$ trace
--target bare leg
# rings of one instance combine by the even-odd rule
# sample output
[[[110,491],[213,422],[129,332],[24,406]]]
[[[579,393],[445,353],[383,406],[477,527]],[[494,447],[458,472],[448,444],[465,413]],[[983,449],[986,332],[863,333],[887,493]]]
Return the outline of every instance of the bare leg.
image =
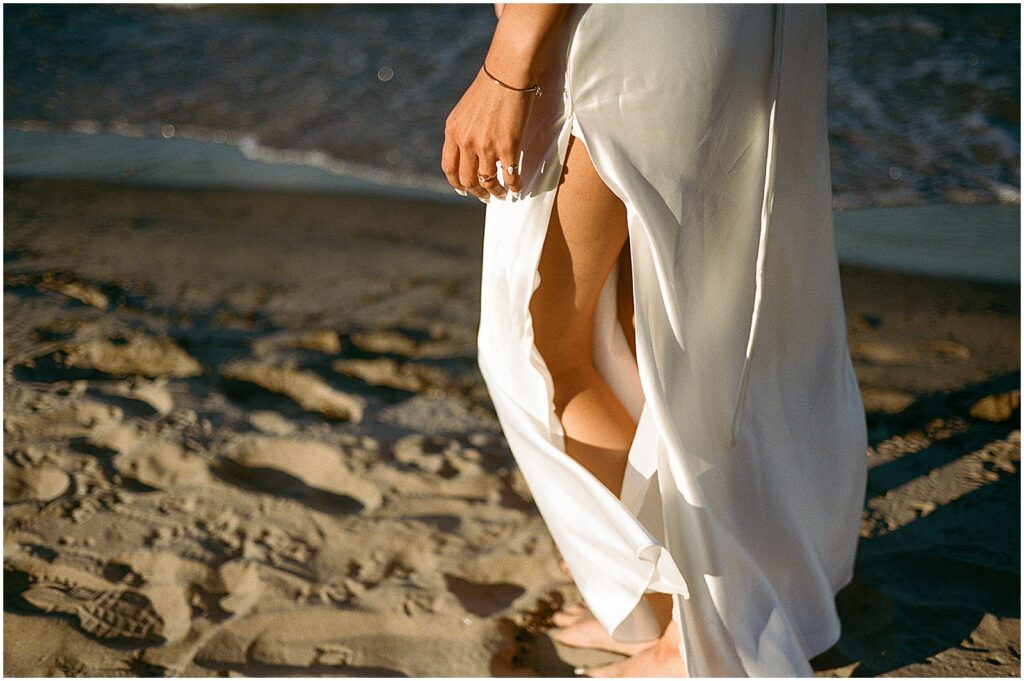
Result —
[[[566,432],[566,452],[589,470],[616,495],[620,495],[628,450],[637,427],[628,412],[598,373],[593,363],[593,318],[600,291],[628,236],[624,205],[603,183],[594,168],[584,145],[572,137],[539,264],[541,281],[530,302],[537,347],[551,374],[554,385],[554,406]]]
[[[616,495],[620,495],[628,453],[637,425],[597,371],[593,363],[593,319],[599,294],[616,259],[626,260],[618,283],[619,301],[618,318],[635,353],[632,302],[631,275],[628,265],[628,230],[624,203],[602,182],[584,145],[571,136],[567,156],[539,264],[541,281],[530,302],[536,345],[551,374],[554,387],[554,406],[565,433],[566,453],[590,471]],[[561,617],[564,627],[553,636],[566,644],[640,654],[637,644],[623,644],[613,640],[588,611],[578,609]],[[675,627],[670,625],[672,602],[668,594],[649,594],[645,597],[660,622],[664,636],[671,636]]]

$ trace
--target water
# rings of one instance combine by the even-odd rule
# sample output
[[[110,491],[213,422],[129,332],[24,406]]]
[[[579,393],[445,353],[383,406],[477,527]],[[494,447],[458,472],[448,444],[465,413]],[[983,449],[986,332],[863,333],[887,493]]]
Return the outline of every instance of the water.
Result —
[[[4,6],[5,128],[209,141],[234,145],[251,158],[316,166],[338,174],[382,184],[452,194],[439,169],[444,120],[476,74],[496,23],[492,4],[346,5],[8,5]],[[936,202],[1020,204],[1020,5],[843,5],[829,7],[829,115],[835,207],[923,205]]]

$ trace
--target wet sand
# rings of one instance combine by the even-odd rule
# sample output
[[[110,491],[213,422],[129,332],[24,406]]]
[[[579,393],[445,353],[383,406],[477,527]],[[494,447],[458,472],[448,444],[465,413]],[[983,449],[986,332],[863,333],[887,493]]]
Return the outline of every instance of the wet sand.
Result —
[[[76,181],[7,180],[4,205],[4,567],[4,673],[16,676],[91,675],[572,676],[574,667],[616,659],[616,654],[566,649],[547,636],[552,611],[579,598],[507,448],[475,363],[483,207],[300,192],[140,188]],[[837,598],[844,626],[841,642],[812,662],[821,676],[1019,676],[1020,651],[1020,345],[1019,286],[900,274],[844,265],[841,269],[851,349],[868,413],[870,474],[855,579]]]

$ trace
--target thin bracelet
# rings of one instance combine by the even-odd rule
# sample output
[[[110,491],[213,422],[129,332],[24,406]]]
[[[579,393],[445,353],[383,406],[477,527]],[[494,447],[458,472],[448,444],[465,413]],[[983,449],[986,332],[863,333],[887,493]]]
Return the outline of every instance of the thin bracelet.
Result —
[[[504,83],[495,77],[487,70],[485,61],[482,66],[485,73],[490,78],[496,83],[508,89],[520,92],[528,92],[533,91],[537,97],[541,97],[541,86],[538,84],[524,88],[516,88]]]

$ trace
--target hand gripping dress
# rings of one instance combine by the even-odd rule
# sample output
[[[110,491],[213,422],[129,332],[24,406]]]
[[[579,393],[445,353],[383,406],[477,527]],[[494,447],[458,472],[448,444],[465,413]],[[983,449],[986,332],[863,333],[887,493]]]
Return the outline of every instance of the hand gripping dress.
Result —
[[[809,659],[829,649],[841,635],[834,595],[851,580],[866,482],[867,433],[862,402],[848,347],[833,230],[826,114],[826,35],[824,6],[753,4],[591,4],[571,7],[562,36],[562,63],[545,73],[521,146],[522,199],[491,200],[486,210],[478,362],[512,453],[588,607],[618,641],[648,641],[660,634],[644,592],[670,593],[682,640],[680,651],[689,676],[813,676]],[[585,144],[601,178],[626,205],[636,318],[636,359],[616,318],[614,267],[599,299],[594,328],[594,364],[638,424],[620,498],[564,451],[564,432],[554,410],[552,376],[536,348],[528,303],[541,278],[537,269],[571,133]]]

